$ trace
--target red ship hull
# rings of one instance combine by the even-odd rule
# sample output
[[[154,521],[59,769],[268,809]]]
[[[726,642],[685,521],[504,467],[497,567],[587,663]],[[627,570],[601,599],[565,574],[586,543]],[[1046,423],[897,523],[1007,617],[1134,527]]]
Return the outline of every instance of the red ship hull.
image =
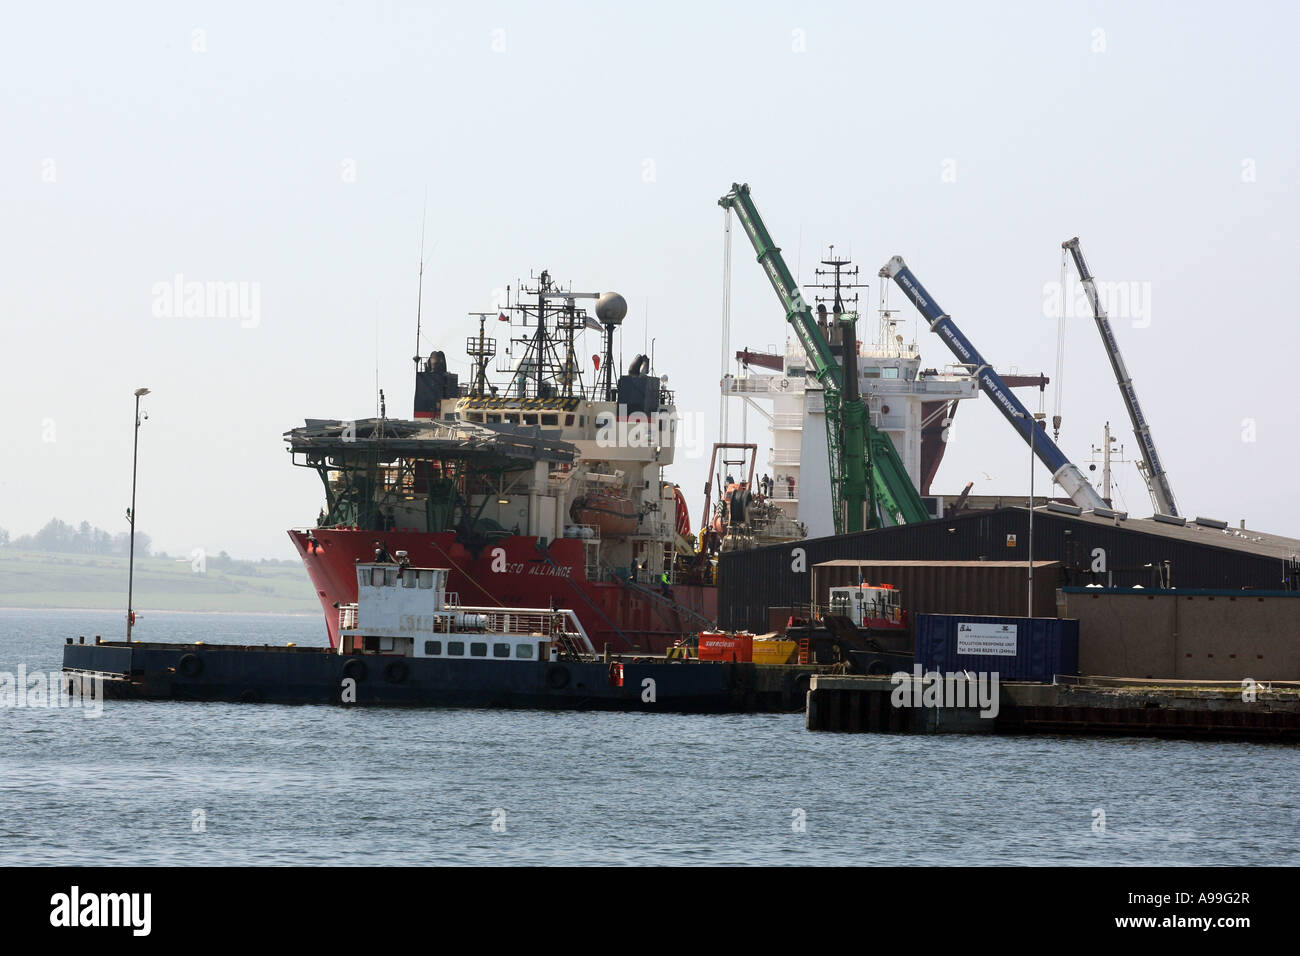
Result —
[[[551,603],[574,610],[597,650],[608,643],[612,651],[662,653],[683,635],[700,631],[699,622],[657,597],[642,593],[618,581],[599,582],[587,580],[582,540],[566,538],[551,541],[543,552],[533,536],[514,535],[493,541],[475,556],[449,532],[388,531],[380,533],[350,529],[314,529],[311,533],[296,530],[288,532],[307,569],[324,611],[331,647],[338,644],[338,605],[357,601],[356,562],[373,560],[375,539],[379,537],[390,554],[405,550],[413,566],[450,568],[448,590],[457,594],[462,605],[474,606],[550,607]],[[717,590],[711,586],[673,586],[673,601],[714,622],[717,617]]]

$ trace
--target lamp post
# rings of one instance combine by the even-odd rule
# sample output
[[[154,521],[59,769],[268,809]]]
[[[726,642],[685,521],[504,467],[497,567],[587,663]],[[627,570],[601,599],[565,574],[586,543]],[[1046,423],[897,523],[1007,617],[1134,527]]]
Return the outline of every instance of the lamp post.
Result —
[[[1029,421],[1030,427],[1030,491],[1028,525],[1028,578],[1027,617],[1033,618],[1033,528],[1034,506],[1034,441],[1037,428],[1037,415],[1032,415]]]
[[[141,422],[140,399],[151,391],[144,387],[135,389],[135,408],[131,505],[127,513],[130,531],[128,586],[128,604],[126,620],[126,639],[128,643],[132,641],[132,631],[134,623],[133,602],[133,572],[136,505],[136,482],[138,459],[138,433]]]

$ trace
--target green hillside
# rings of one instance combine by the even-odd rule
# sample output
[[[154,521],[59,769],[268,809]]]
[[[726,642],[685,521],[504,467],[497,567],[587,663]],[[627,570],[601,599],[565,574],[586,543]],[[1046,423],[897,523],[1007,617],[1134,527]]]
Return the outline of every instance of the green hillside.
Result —
[[[196,574],[188,559],[136,558],[133,603],[138,610],[220,611],[294,613],[320,613],[320,605],[305,569],[300,566],[235,562],[209,561],[205,571]],[[21,550],[0,547],[0,607],[31,608],[125,608],[128,576],[127,559],[119,556],[54,553]]]

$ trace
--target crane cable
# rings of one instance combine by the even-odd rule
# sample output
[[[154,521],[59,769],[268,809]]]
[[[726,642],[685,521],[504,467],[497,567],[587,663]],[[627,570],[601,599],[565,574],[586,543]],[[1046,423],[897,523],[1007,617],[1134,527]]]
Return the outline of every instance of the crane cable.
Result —
[[[1066,292],[1067,272],[1067,252],[1063,247],[1061,255],[1060,278],[1060,301],[1058,313],[1058,330],[1055,378],[1053,423],[1054,439],[1058,441],[1062,418],[1062,404],[1063,368],[1064,360],[1066,324],[1066,308],[1068,300]]]
[[[725,380],[728,373],[729,363],[730,314],[731,306],[731,257],[732,251],[731,230],[732,216],[730,208],[724,208],[723,259],[723,284],[721,350],[721,378]],[[727,419],[728,403],[722,380],[720,383],[719,441],[726,443],[728,434]]]

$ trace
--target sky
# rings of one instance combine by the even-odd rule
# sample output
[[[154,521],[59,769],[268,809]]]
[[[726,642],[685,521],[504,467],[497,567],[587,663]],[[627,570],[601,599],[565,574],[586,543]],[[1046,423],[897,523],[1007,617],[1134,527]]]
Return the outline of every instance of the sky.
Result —
[[[23,535],[55,518],[126,531],[135,388],[150,387],[140,438],[139,528],[171,554],[225,550],[237,557],[293,557],[285,529],[312,524],[323,499],[316,475],[290,465],[281,434],[306,419],[374,415],[377,380],[392,416],[410,414],[421,225],[426,216],[422,352],[441,347],[463,375],[472,312],[494,309],[501,289],[544,268],[581,291],[620,291],[630,303],[622,351],[627,362],[648,339],[691,427],[673,471],[698,520],[709,450],[718,433],[724,191],[747,181],[770,230],[802,282],[828,243],[860,264],[874,306],[878,267],[898,253],[981,352],[1000,369],[1056,374],[1058,323],[1050,308],[1064,239],[1078,235],[1096,278],[1130,294],[1111,319],[1182,511],[1300,537],[1293,365],[1300,339],[1292,311],[1300,293],[1297,8],[1281,4],[1144,3],[681,3],[561,4],[236,3],[27,4],[9,9],[0,39],[0,318],[6,439],[0,447],[0,527]],[[1061,448],[1085,468],[1108,420],[1131,458],[1137,450],[1093,321],[1085,311],[1066,319]],[[934,491],[1024,494],[1028,481],[1026,448],[985,397],[962,406]],[[787,333],[779,303],[738,231],[732,273],[732,347],[779,348]],[[236,283],[242,298],[194,315],[166,291],[182,282]],[[1152,510],[1134,465],[1117,466],[1118,501],[1136,515]],[[894,292],[928,367],[952,358]]]

